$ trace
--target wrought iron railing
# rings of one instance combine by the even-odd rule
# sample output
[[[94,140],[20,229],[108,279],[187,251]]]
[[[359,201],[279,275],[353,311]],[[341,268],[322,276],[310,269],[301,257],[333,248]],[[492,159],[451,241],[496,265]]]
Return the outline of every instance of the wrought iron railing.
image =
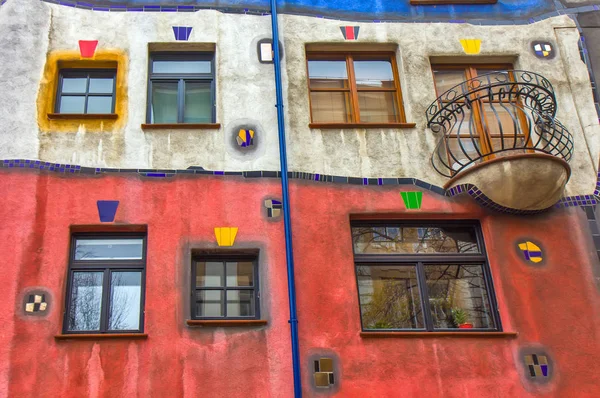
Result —
[[[441,135],[432,157],[433,166],[442,175],[450,177],[473,165],[502,156],[520,153],[543,153],[559,157],[567,161],[571,158],[573,150],[573,142],[571,134],[555,117],[556,111],[556,100],[551,83],[543,76],[527,71],[512,70],[488,73],[463,82],[445,92],[432,103],[427,110],[428,126],[435,133]]]

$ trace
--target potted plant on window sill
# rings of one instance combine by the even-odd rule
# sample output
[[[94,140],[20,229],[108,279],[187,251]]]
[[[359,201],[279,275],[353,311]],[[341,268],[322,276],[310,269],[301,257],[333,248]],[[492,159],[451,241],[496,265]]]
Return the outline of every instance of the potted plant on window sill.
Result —
[[[468,321],[468,315],[466,311],[461,308],[454,308],[452,311],[454,321],[457,326],[458,324],[458,328],[463,329],[471,329],[473,328],[473,324],[469,322]]]

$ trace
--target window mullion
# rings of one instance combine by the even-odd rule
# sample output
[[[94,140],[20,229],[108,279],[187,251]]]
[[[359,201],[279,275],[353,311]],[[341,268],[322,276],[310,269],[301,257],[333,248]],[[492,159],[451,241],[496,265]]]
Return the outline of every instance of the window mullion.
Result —
[[[346,58],[347,67],[349,84],[350,84],[350,90],[352,115],[351,122],[356,123],[360,123],[360,115],[358,99],[358,93],[356,83],[355,73],[354,68],[354,60],[352,54],[348,54]]]
[[[428,331],[434,331],[432,316],[431,318],[429,296],[428,292],[426,279],[424,266],[422,262],[417,262],[417,273],[419,284],[419,289],[421,297],[422,303],[422,308],[424,317],[425,325],[425,329]]]
[[[103,273],[102,297],[101,304],[100,330],[100,332],[107,332],[109,325],[108,321],[109,313],[110,282],[111,274],[110,269],[106,268]]]
[[[184,122],[184,118],[185,96],[185,82],[183,78],[180,78],[178,84],[178,123],[182,123]]]
[[[84,104],[84,114],[87,114],[88,112],[88,98],[90,82],[90,75],[89,73],[85,76],[87,76],[86,83],[85,99]]]

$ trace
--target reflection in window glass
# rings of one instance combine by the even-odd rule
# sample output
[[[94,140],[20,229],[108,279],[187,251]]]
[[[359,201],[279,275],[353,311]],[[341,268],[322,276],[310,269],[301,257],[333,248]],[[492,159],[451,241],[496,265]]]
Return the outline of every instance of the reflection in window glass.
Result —
[[[224,286],[224,270],[222,262],[197,262],[196,265],[196,287],[220,287]]]
[[[83,114],[85,111],[85,96],[62,96],[60,103],[59,113],[74,114]]]
[[[75,260],[129,260],[142,259],[143,247],[143,239],[136,238],[134,239],[77,239],[75,247]]]
[[[224,316],[223,301],[224,291],[220,290],[198,290],[196,296],[196,316],[201,317],[220,317]]]
[[[312,60],[308,62],[308,70],[311,88],[348,88],[348,79],[346,61],[328,61]]]
[[[415,266],[357,266],[358,286],[363,329],[419,329],[424,328],[421,302]]]
[[[90,78],[89,89],[89,93],[112,94],[114,85],[114,78]]]
[[[212,120],[212,114],[213,106],[210,83],[199,83],[185,82],[185,96],[184,119],[184,123],[210,123]]]
[[[350,96],[348,92],[310,92],[312,111],[312,120],[316,123],[345,123],[351,121],[351,113]]]
[[[389,232],[390,227],[366,226],[364,227],[353,227],[352,232],[355,252],[363,254],[421,254],[452,253],[480,253],[474,228],[466,226],[430,227],[392,227],[392,231],[398,231],[398,233],[382,235],[384,229]]]
[[[178,119],[178,84],[177,80],[172,82],[152,82],[151,122],[152,123],[161,123],[166,124],[173,123],[177,123]]]
[[[395,96],[396,96],[395,92],[387,91],[380,92],[366,91],[359,91],[358,94],[360,117],[361,122],[368,123],[395,123],[398,119],[396,100]]]
[[[253,316],[255,315],[254,310],[255,307],[254,302],[254,295],[252,290],[227,290],[227,316],[234,317]]]
[[[462,328],[469,324],[476,328],[494,328],[494,324],[489,303],[488,294],[481,265],[425,265],[425,273],[429,298],[429,305],[434,327],[437,329]]]
[[[87,114],[108,114],[112,112],[112,103],[113,99],[111,95],[110,97],[104,96],[94,96],[92,97],[88,97],[88,105]]]
[[[109,325],[109,330],[135,330],[139,329],[141,301],[141,272],[112,272],[111,277],[111,293],[110,302]]]
[[[226,262],[227,270],[227,287],[248,286],[253,286],[254,282],[254,266],[252,262]]]
[[[394,78],[392,68],[390,61],[354,61],[354,67],[356,79],[357,88],[394,88]]]
[[[86,93],[87,79],[86,77],[76,78],[69,78],[65,77],[62,81],[62,93],[78,93],[82,94]]]
[[[167,60],[163,61],[153,61],[153,73],[180,74],[200,74],[211,73],[211,61],[192,61],[190,60],[174,61]]]
[[[71,282],[70,309],[68,319],[68,331],[98,331],[100,328],[100,321],[102,302],[102,290],[103,272],[73,272]]]

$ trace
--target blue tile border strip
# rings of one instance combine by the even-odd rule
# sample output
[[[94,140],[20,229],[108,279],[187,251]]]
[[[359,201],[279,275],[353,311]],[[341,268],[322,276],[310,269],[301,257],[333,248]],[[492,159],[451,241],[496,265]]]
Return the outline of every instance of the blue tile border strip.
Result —
[[[114,12],[196,12],[202,10],[214,10],[229,13],[233,13],[257,15],[270,15],[268,6],[248,8],[244,6],[233,7],[219,6],[217,1],[214,5],[153,5],[149,4],[131,5],[106,4],[102,5],[75,0],[41,0],[39,1],[75,8],[95,11]],[[571,8],[559,8],[555,5],[556,9],[533,17],[518,19],[506,19],[490,20],[481,18],[461,19],[431,18],[419,18],[417,22],[430,23],[440,22],[455,23],[467,23],[477,25],[518,25],[535,23],[551,17],[563,15],[571,15],[598,10],[597,5],[588,5]],[[412,14],[401,19],[366,19],[342,13],[337,10],[331,10],[344,15],[342,19],[325,15],[317,15],[318,11],[312,13],[295,10],[292,5],[290,10],[284,10],[279,11],[284,14],[304,16],[310,16],[327,19],[348,21],[381,23],[392,22],[414,22],[416,18]],[[415,9],[429,6],[411,6]],[[1,5],[7,0],[0,0]]]
[[[206,170],[202,167],[191,166],[187,169],[146,169],[124,168],[103,168],[83,167],[78,165],[60,164],[36,160],[22,159],[5,159],[0,161],[0,168],[17,169],[33,169],[71,175],[97,175],[109,173],[130,173],[149,178],[162,179],[170,178],[180,175],[240,176],[246,178],[281,178],[281,171],[220,171]],[[446,190],[441,187],[413,178],[366,178],[326,175],[317,173],[293,172],[288,172],[289,178],[311,181],[333,183],[367,186],[413,185],[443,196],[452,197],[467,194],[481,206],[498,212],[519,215],[536,214],[548,210],[522,210],[505,207],[494,202],[475,186],[471,184],[463,184]],[[554,207],[559,208],[579,206],[592,206],[600,203],[600,172],[598,172],[596,188],[593,194],[587,195],[580,195],[562,198]]]

